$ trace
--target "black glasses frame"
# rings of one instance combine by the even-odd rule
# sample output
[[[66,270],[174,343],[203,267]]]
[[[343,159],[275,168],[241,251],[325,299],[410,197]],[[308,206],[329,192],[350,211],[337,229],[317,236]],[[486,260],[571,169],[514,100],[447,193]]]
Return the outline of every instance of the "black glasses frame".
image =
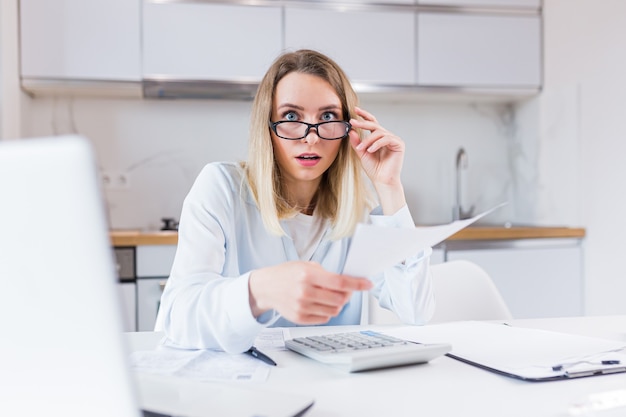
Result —
[[[309,133],[312,128],[315,128],[317,134],[321,139],[328,140],[338,140],[343,139],[347,137],[349,132],[352,128],[351,124],[346,121],[338,121],[338,120],[322,122],[314,124],[312,124],[305,122],[300,121],[280,120],[282,121],[273,122],[269,121],[269,125],[272,131],[280,138],[287,140],[300,140],[306,137]],[[296,138],[288,138],[280,135],[277,131],[277,126],[283,123],[298,123],[308,126],[303,136]],[[340,137],[336,138],[326,138],[320,135],[318,127],[329,123],[343,123],[346,129],[344,135]]]

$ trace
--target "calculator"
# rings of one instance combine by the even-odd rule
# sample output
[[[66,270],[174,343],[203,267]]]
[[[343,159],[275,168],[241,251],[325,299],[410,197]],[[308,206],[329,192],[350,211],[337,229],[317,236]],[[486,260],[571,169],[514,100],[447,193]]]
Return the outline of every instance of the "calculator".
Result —
[[[424,363],[447,353],[451,350],[451,345],[446,343],[422,344],[412,342],[369,330],[346,332],[314,336],[293,338],[285,341],[285,345],[288,349],[303,355],[316,361],[352,372],[406,365]]]

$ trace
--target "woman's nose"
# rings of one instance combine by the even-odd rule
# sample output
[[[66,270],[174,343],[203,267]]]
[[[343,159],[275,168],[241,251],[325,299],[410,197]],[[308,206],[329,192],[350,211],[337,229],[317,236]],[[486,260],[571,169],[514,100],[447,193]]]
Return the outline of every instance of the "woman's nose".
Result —
[[[315,144],[321,140],[318,134],[317,129],[316,127],[311,127],[308,132],[306,136],[302,140],[311,145]]]

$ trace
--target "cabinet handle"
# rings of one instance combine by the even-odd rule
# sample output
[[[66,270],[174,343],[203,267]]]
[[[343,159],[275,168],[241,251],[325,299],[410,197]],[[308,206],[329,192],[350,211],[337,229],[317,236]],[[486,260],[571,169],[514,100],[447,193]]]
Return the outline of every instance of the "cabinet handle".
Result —
[[[159,287],[161,292],[163,292],[167,282],[167,280],[161,280],[159,283]]]

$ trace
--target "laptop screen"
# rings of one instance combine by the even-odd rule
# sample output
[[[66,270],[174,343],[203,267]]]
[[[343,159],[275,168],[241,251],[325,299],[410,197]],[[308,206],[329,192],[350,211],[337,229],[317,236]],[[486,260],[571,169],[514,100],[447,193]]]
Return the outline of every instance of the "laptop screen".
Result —
[[[112,254],[94,155],[88,141],[82,137],[66,136],[0,142],[0,216],[4,224],[0,236],[0,318],[3,335],[0,351],[0,415],[26,416],[62,415],[67,417],[100,416],[140,416],[134,387],[129,371],[122,331],[122,320]]]

